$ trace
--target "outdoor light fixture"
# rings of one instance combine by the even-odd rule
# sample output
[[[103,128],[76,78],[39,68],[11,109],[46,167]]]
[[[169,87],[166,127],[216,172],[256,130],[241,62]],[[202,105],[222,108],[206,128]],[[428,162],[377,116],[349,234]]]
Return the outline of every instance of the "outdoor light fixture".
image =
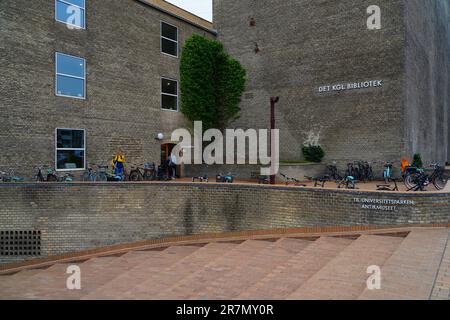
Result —
[[[160,141],[164,139],[164,134],[162,133],[158,133],[155,138],[155,139]]]

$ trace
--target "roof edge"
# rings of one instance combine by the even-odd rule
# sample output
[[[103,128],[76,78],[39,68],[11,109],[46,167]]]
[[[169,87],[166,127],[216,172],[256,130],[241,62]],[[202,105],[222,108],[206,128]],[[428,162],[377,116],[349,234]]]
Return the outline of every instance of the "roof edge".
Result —
[[[191,16],[195,19],[190,19],[160,6],[153,2],[151,2],[155,0],[133,0],[145,6],[147,6],[178,19],[191,25],[201,29],[214,35],[217,35],[217,31],[213,27],[213,23],[198,16],[188,11],[170,3],[162,0],[160,0],[162,3],[167,4],[167,7],[172,7],[177,10],[184,13],[189,16]],[[194,21],[194,20],[198,20],[205,23],[203,25]],[[210,28],[205,25],[210,25]]]

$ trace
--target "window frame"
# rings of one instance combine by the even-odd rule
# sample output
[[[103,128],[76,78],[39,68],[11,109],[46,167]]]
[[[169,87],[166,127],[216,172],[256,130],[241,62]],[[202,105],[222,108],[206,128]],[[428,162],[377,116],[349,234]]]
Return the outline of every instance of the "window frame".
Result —
[[[55,171],[59,172],[78,171],[82,171],[86,170],[86,129],[64,128],[55,128]],[[84,151],[83,168],[69,169],[58,169],[58,151]],[[82,131],[83,131],[83,142],[84,148],[58,148],[58,130]]]
[[[161,105],[161,110],[166,111],[175,112],[179,112],[179,81],[175,79],[168,77],[161,76],[160,79]],[[163,101],[162,96],[164,95],[174,97],[178,98],[177,99],[177,109],[175,110],[171,109],[167,109],[163,107]],[[167,80],[176,82],[177,86],[177,91],[176,95],[163,92],[163,88],[162,84],[163,80]]]
[[[87,86],[86,81],[87,83],[86,68],[87,62],[85,58],[80,57],[63,53],[61,52],[55,52],[55,95],[59,97],[63,97],[76,99],[81,100],[86,100],[87,92],[86,93]],[[62,55],[78,59],[82,59],[84,63],[83,74],[84,72],[84,77],[80,77],[66,74],[62,73],[58,73],[58,55]],[[83,80],[84,87],[83,90],[83,97],[73,96],[61,94],[58,94],[58,76],[69,77],[69,78]]]
[[[162,54],[172,57],[177,58],[179,58],[179,28],[176,26],[161,20],[160,23],[160,50]],[[162,32],[163,30],[163,24],[165,24],[173,27],[176,28],[177,32],[177,37],[176,35],[177,40],[176,41],[174,40],[163,36]],[[163,39],[176,43],[176,55],[168,54],[170,53],[163,52]]]
[[[73,4],[69,2],[71,0],[55,0],[55,21],[68,25],[81,30],[86,30],[86,1],[84,1],[84,8],[77,5]],[[79,8],[82,10],[83,10],[83,18],[84,24],[83,26],[79,26],[74,24],[67,23],[67,21],[63,21],[58,19],[57,14],[57,3],[59,2],[72,6]]]

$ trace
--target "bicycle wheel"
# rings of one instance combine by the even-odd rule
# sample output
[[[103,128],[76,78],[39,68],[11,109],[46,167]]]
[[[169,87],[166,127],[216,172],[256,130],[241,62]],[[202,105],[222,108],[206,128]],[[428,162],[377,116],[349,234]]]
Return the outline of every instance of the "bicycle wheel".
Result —
[[[93,181],[93,177],[87,172],[85,172],[82,177],[82,181],[86,182],[91,181]]]
[[[413,189],[417,184],[415,177],[409,174],[407,174],[404,178],[404,183],[407,189],[408,190]]]
[[[432,182],[436,189],[439,190],[443,190],[447,184],[447,183],[449,179],[447,176],[441,175],[437,175],[439,176],[434,177]]]
[[[98,174],[96,177],[95,175],[94,181],[99,182],[107,182],[108,180],[107,175],[105,173],[102,173]]]
[[[141,174],[139,174],[141,173],[137,171],[133,171],[130,173],[129,180],[130,181],[136,182],[143,181],[143,178]]]

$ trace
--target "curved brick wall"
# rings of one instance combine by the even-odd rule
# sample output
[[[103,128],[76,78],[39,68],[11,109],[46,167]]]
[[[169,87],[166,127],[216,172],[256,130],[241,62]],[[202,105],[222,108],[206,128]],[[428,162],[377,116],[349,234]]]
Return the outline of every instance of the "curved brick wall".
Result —
[[[216,232],[241,231],[281,228],[293,228],[315,226],[403,225],[416,224],[443,224],[449,222],[450,208],[450,194],[425,193],[421,194],[359,192],[355,191],[308,189],[272,186],[162,183],[145,184],[32,184],[0,185],[0,231],[17,230],[40,230],[42,234],[42,255],[46,256],[96,247],[178,235],[186,235]],[[24,257],[2,257],[0,263],[24,260]]]

